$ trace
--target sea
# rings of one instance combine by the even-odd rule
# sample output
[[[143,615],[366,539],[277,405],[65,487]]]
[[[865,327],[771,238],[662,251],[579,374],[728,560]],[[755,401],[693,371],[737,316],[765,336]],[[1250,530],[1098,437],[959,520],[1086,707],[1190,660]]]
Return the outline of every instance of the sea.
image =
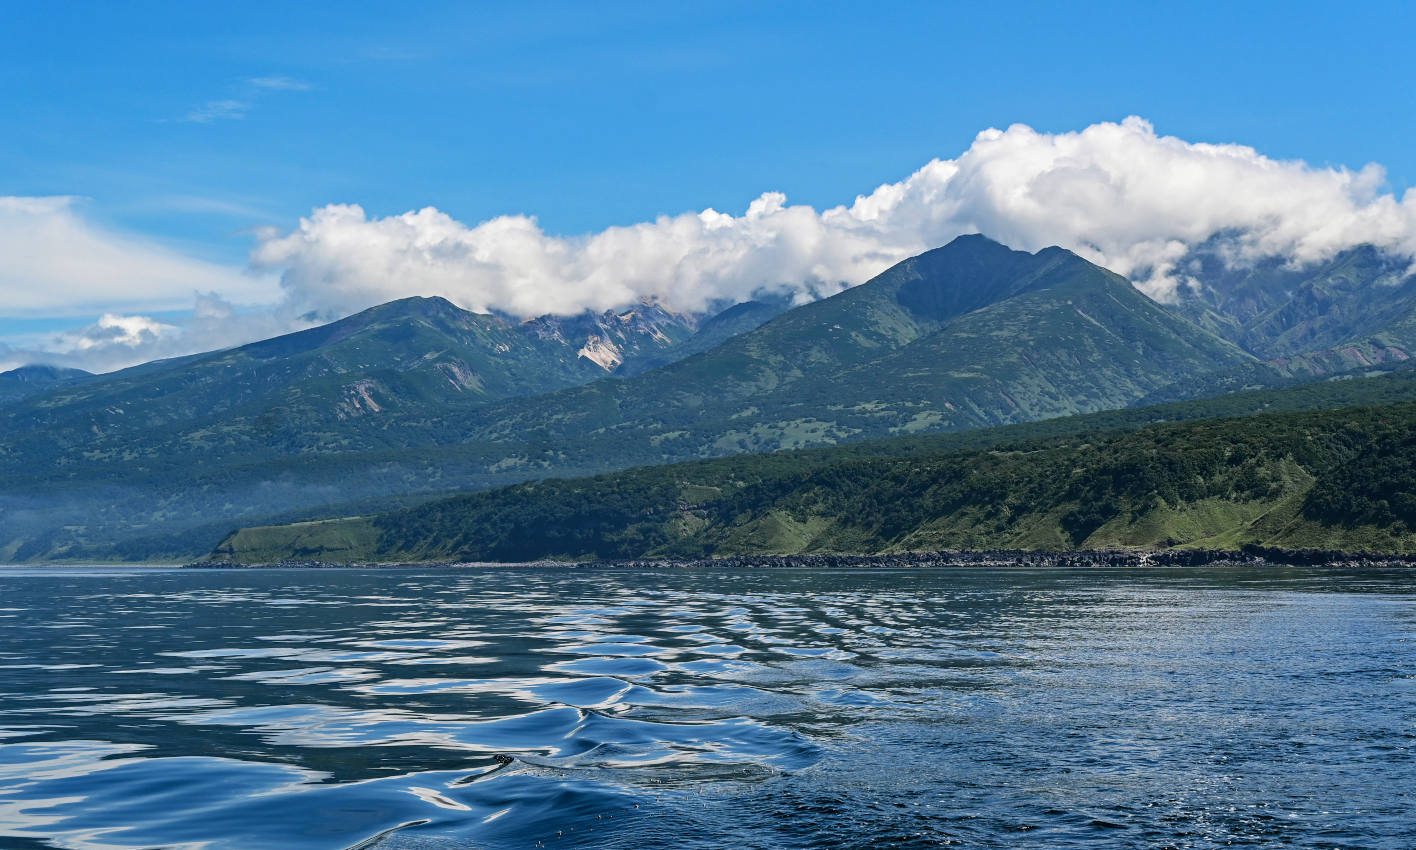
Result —
[[[266,850],[394,850],[398,848],[1013,848],[1416,848],[1416,572],[1409,568],[1244,566],[1183,569],[875,568],[853,570],[515,567],[313,570],[106,567],[0,568],[0,848],[230,848]]]

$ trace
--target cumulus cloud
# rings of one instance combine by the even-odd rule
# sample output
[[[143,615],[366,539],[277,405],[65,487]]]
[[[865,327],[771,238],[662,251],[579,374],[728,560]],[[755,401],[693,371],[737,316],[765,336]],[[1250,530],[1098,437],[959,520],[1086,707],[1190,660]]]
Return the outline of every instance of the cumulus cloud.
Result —
[[[131,348],[146,347],[163,338],[178,332],[178,328],[144,316],[124,316],[111,314],[105,314],[94,324],[77,332],[62,334],[60,339],[69,338],[71,350],[88,351],[93,349],[119,345]]]
[[[1195,143],[1157,135],[1150,124],[1134,116],[1118,124],[1102,123],[1074,133],[1043,134],[1021,125],[981,133],[967,152],[951,164],[956,173],[928,189],[951,223],[965,224],[1018,247],[1034,249],[1051,244],[1064,245],[1121,274],[1135,277],[1139,287],[1163,301],[1175,296],[1177,261],[1193,247],[1220,233],[1226,236],[1230,264],[1246,264],[1267,256],[1282,256],[1299,265],[1326,259],[1347,248],[1367,242],[1408,257],[1416,255],[1416,195],[1408,191],[1402,200],[1382,191],[1386,176],[1381,166],[1369,165],[1359,170],[1313,167],[1300,161],[1275,161],[1246,146]],[[910,193],[907,183],[878,190],[886,206]]]
[[[274,277],[197,259],[145,239],[95,224],[80,214],[78,201],[70,197],[0,197],[0,316],[49,316],[182,309],[190,306],[195,291],[214,291],[237,304],[272,303],[281,297]]]
[[[1131,278],[1153,298],[1171,300],[1186,281],[1184,259],[1193,248],[1222,234],[1224,257],[1234,266],[1277,255],[1298,264],[1322,260],[1348,247],[1368,242],[1405,257],[1416,257],[1416,191],[1399,198],[1386,189],[1384,172],[1376,164],[1353,170],[1271,159],[1243,145],[1196,143],[1158,134],[1148,122],[1134,117],[1069,133],[1042,133],[1023,125],[983,131],[957,158],[933,160],[909,176],[826,210],[791,204],[778,192],[765,192],[738,215],[707,209],[577,236],[548,235],[532,216],[507,215],[469,226],[432,207],[379,218],[350,203],[319,207],[292,229],[259,232],[248,273],[197,260],[85,221],[69,198],[0,198],[0,315],[111,314],[91,327],[0,352],[0,362],[43,351],[72,365],[105,367],[246,342],[408,295],[441,295],[468,309],[528,316],[617,308],[649,295],[685,311],[741,300],[763,289],[788,291],[803,302],[867,280],[890,264],[977,231],[1027,251],[1058,244]],[[193,292],[204,292],[190,321],[143,319],[146,313],[192,306]],[[298,90],[304,83],[271,76],[245,81],[251,89]],[[267,304],[258,311],[228,305]]]
[[[252,256],[256,268],[282,271],[282,282],[293,300],[314,309],[338,312],[412,294],[441,295],[472,311],[500,310],[528,316],[622,306],[642,296],[658,295],[681,309],[699,309],[719,299],[739,300],[764,287],[788,286],[805,293],[811,288],[838,289],[842,282],[859,282],[910,251],[915,243],[896,245],[877,235],[839,228],[807,206],[787,207],[781,194],[768,193],[752,203],[744,215],[736,217],[711,210],[662,218],[650,223],[610,228],[592,236],[568,238],[546,235],[530,216],[502,216],[471,229],[434,208],[371,220],[358,205],[330,205],[317,210],[289,235],[266,234]]]
[[[901,182],[883,185],[850,203],[821,211],[789,203],[781,193],[765,192],[737,216],[710,209],[575,237],[549,236],[532,216],[508,215],[469,227],[432,207],[378,219],[354,204],[318,208],[291,232],[265,232],[252,256],[254,267],[279,273],[291,300],[336,313],[411,294],[438,294],[472,310],[498,309],[524,315],[611,308],[650,294],[684,310],[746,297],[761,287],[788,287],[804,299],[862,282],[893,263],[966,233],[979,232],[1028,251],[1057,243],[1127,276],[1160,301],[1173,298],[1182,277],[1175,267],[1191,248],[1217,234],[1227,234],[1230,260],[1239,264],[1276,254],[1300,263],[1319,260],[1366,241],[1407,256],[1416,254],[1416,196],[1383,193],[1384,171],[1374,164],[1355,171],[1269,159],[1248,146],[1195,143],[1157,134],[1148,122],[1134,117],[1069,133],[1043,134],[1023,125],[983,131],[958,158],[933,160]]]

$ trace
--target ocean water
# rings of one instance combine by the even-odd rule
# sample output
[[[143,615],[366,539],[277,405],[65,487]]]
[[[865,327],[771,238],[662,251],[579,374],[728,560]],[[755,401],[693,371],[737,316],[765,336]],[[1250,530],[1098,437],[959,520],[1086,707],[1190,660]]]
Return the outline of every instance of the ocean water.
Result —
[[[1416,571],[1340,569],[1051,570],[641,571],[536,568],[350,571],[196,571],[120,568],[0,569],[0,848],[393,848],[1166,847],[1416,847]]]

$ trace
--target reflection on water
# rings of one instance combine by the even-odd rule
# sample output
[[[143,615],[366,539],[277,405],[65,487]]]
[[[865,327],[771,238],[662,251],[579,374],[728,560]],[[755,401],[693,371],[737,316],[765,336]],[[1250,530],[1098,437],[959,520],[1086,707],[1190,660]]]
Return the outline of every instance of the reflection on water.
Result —
[[[1416,846],[1416,585],[1410,572],[1276,569],[1141,571],[596,571],[561,569],[330,571],[200,571],[71,568],[0,571],[0,846],[85,848],[838,847],[1019,846]]]

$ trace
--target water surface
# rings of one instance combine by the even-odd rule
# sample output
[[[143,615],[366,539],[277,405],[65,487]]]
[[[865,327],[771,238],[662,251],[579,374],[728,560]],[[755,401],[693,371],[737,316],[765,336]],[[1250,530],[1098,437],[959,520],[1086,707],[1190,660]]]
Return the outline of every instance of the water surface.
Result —
[[[0,848],[216,848],[861,847],[1416,847],[1416,574],[1404,570],[1209,568],[1190,570],[599,571],[562,569],[223,571],[118,568],[0,569]]]

